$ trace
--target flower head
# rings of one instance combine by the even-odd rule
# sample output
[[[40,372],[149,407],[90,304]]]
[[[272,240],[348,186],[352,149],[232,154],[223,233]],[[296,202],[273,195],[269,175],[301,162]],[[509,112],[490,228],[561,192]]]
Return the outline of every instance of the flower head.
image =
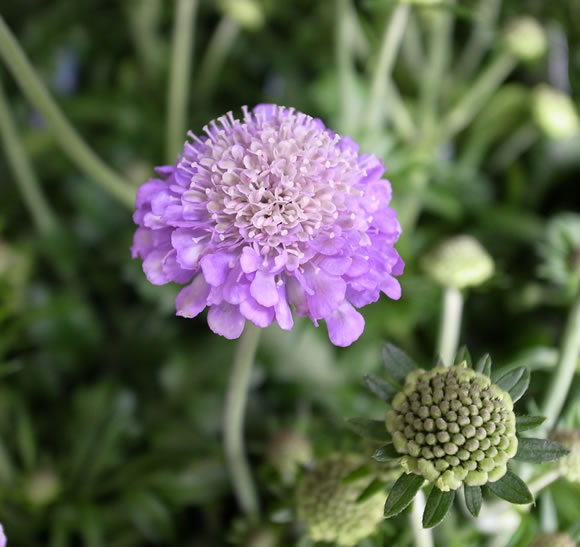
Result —
[[[133,256],[142,258],[144,270],[151,284],[188,283],[177,297],[177,315],[193,318],[209,305],[208,324],[213,331],[230,339],[239,337],[247,320],[262,328],[275,321],[285,330],[293,328],[292,306],[296,315],[309,317],[316,324],[321,318],[326,321],[332,343],[346,347],[360,336],[364,328],[364,317],[354,309],[378,300],[381,291],[395,299],[400,297],[400,285],[394,277],[402,273],[404,264],[393,247],[401,231],[395,211],[390,208],[391,186],[383,177],[384,169],[378,157],[359,153],[356,143],[325,128],[321,121],[287,108],[261,104],[238,120],[230,113],[205,127],[202,138],[192,134],[175,166],[158,168],[159,178],[151,179],[139,189],[134,220],[139,226],[134,237]]]
[[[580,430],[558,430],[550,433],[550,438],[570,450],[569,454],[558,460],[557,465],[558,469],[563,477],[570,482],[580,483]]]
[[[298,518],[305,523],[309,536],[315,541],[334,542],[342,546],[356,545],[362,539],[372,534],[383,517],[384,493],[377,492],[365,501],[356,501],[372,480],[368,477],[352,481],[345,481],[349,474],[361,466],[362,460],[359,456],[350,454],[334,454],[319,462],[316,467],[304,475],[297,490],[297,508]]]

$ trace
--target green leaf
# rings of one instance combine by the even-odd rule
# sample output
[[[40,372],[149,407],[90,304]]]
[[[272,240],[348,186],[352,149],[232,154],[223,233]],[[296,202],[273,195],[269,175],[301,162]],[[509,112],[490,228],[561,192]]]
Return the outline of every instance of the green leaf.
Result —
[[[362,503],[369,499],[379,492],[385,489],[386,484],[382,480],[375,478],[370,483],[363,491],[356,500],[356,503]]]
[[[519,433],[535,428],[541,425],[546,419],[546,417],[540,416],[516,416],[516,431]]]
[[[391,438],[388,432],[387,432],[385,424],[383,420],[374,420],[361,417],[355,417],[345,420],[350,428],[350,429],[362,437],[365,438],[380,442],[390,442]]]
[[[371,471],[369,467],[365,465],[361,465],[363,466],[358,467],[346,475],[341,481],[343,484],[347,484],[352,483],[364,478],[368,477],[371,473]]]
[[[489,377],[491,374],[491,367],[492,363],[490,355],[486,353],[479,359],[475,367],[475,370]]]
[[[466,505],[469,511],[473,516],[477,518],[479,514],[482,504],[482,494],[480,486],[470,486],[466,484],[464,486],[464,493]]]
[[[423,484],[424,480],[422,476],[411,474],[403,474],[395,483],[392,488],[385,503],[384,516],[388,518],[398,514],[406,508],[411,502]]]
[[[428,497],[423,515],[422,523],[424,528],[431,528],[440,523],[447,514],[453,503],[455,496],[455,491],[453,490],[444,493],[435,486],[431,490],[431,491]]]
[[[530,371],[524,367],[520,367],[507,373],[494,382],[498,386],[509,393],[514,403],[521,398],[529,386],[530,378]]]
[[[366,386],[373,394],[377,396],[382,400],[389,403],[397,392],[397,389],[390,384],[384,380],[373,375],[365,374],[364,379]]]
[[[512,471],[507,471],[503,477],[497,481],[489,483],[487,483],[487,487],[497,496],[511,503],[518,504],[525,504],[532,503],[534,500],[533,496],[524,482],[516,475]]]
[[[391,461],[400,458],[401,456],[396,450],[393,443],[387,443],[376,450],[372,456],[376,461],[380,462]]]
[[[459,365],[464,361],[466,361],[468,367],[471,368],[473,367],[472,360],[470,353],[467,346],[463,345],[458,349],[455,359],[455,365]]]
[[[386,343],[382,349],[382,357],[386,370],[394,380],[403,383],[408,374],[418,368],[416,364],[411,360],[409,356],[400,349],[390,343]]]
[[[533,463],[545,463],[554,461],[568,454],[570,451],[558,443],[546,439],[530,438],[519,438],[517,452],[513,459]]]

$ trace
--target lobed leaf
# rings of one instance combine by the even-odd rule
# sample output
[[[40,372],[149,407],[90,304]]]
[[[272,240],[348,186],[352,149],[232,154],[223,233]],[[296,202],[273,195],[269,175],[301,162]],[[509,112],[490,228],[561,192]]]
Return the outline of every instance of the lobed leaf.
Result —
[[[491,376],[491,369],[492,361],[490,355],[486,353],[480,358],[475,366],[475,370],[487,376]]]
[[[521,398],[529,386],[530,378],[530,371],[524,367],[519,367],[505,374],[493,383],[509,393],[514,403]]]
[[[408,374],[418,368],[414,362],[407,354],[397,347],[387,342],[382,349],[382,358],[386,369],[390,376],[396,381],[403,383]]]
[[[554,461],[568,454],[570,451],[558,443],[546,439],[530,438],[518,438],[518,448],[514,459],[521,461],[533,463],[545,463]]]
[[[466,505],[469,511],[473,516],[477,518],[481,509],[482,503],[483,498],[480,486],[470,486],[466,484],[464,486],[464,494]]]
[[[363,378],[367,388],[375,395],[385,402],[390,402],[398,390],[386,381],[380,378],[373,375],[365,374]]]
[[[464,361],[466,361],[468,367],[473,368],[472,358],[467,346],[463,345],[458,349],[455,359],[455,365],[461,364]]]
[[[546,417],[540,416],[516,416],[516,431],[519,433],[535,428],[541,425],[546,419]]]
[[[380,442],[390,442],[391,438],[387,430],[383,420],[375,420],[362,417],[355,417],[345,420],[350,428],[350,429],[362,437],[365,438]]]
[[[435,486],[434,485],[428,497],[423,515],[422,522],[424,528],[430,528],[435,526],[441,522],[448,512],[452,505],[455,497],[455,490],[444,492]]]
[[[384,516],[388,518],[398,514],[404,510],[412,501],[423,484],[424,480],[422,476],[411,474],[403,474],[395,483],[392,488],[385,503]]]
[[[516,475],[512,472],[508,470],[502,478],[494,482],[488,483],[487,486],[495,495],[511,503],[518,504],[525,504],[532,503],[534,500],[533,496],[524,482]]]

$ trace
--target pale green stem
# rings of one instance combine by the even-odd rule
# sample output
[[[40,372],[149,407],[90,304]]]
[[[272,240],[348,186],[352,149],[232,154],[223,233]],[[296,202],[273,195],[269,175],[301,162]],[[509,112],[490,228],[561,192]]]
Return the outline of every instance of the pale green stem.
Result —
[[[392,120],[395,129],[403,140],[410,141],[416,136],[416,127],[408,110],[400,95],[398,90],[393,82],[387,82],[385,86],[384,95],[385,101],[390,105],[389,114]]]
[[[224,16],[218,24],[206,49],[205,54],[200,66],[198,81],[198,92],[202,100],[206,100],[213,90],[217,75],[223,67],[225,59],[231,50],[240,30],[240,26],[235,20],[230,17]]]
[[[401,47],[401,54],[404,61],[410,71],[410,75],[417,80],[420,75],[420,71],[416,68],[425,66],[425,56],[419,27],[417,22],[417,18],[415,12],[410,12],[408,18],[406,31],[404,35]]]
[[[496,169],[502,171],[512,164],[519,157],[538,141],[540,137],[540,132],[536,126],[532,123],[526,123],[520,127],[508,137],[504,141],[497,151],[490,159],[490,165]]]
[[[105,164],[82,139],[63,114],[36,73],[17,41],[0,15],[0,55],[24,94],[43,117],[50,128],[55,138],[63,150],[82,172],[99,184],[108,192],[129,208],[134,208],[135,191],[124,179]]]
[[[14,175],[15,180],[37,228],[40,233],[47,234],[55,231],[58,226],[58,222],[45,197],[30,161],[23,147],[3,89],[0,81],[0,135],[3,146],[3,151]]]
[[[404,4],[397,4],[388,22],[385,27],[382,44],[378,60],[372,80],[370,98],[367,109],[366,118],[366,123],[368,127],[380,127],[382,122],[383,113],[386,100],[385,93],[386,87],[390,77],[407,23],[410,7]]]
[[[244,448],[244,418],[252,370],[261,329],[247,321],[244,330],[239,340],[231,370],[225,403],[224,418],[224,435],[225,455],[234,491],[238,502],[244,512],[251,517],[259,514],[259,501]]]
[[[468,90],[455,107],[448,113],[443,122],[442,138],[450,138],[466,127],[475,117],[491,96],[498,88],[516,65],[517,61],[508,51],[502,51],[483,71],[479,77],[473,84],[468,87]]]
[[[198,0],[177,0],[173,31],[167,109],[167,159],[170,163],[174,162],[185,141],[188,121],[187,110],[192,68],[192,53],[196,11],[197,13]]]
[[[422,490],[419,490],[412,504],[411,517],[411,525],[415,542],[415,547],[433,547],[433,539],[431,530],[423,528],[422,517],[425,509],[426,501],[425,495]]]
[[[558,531],[558,521],[557,512],[555,507],[553,498],[549,490],[545,490],[541,494],[539,502],[540,510],[540,527],[543,533],[552,533]]]
[[[353,34],[352,11],[350,0],[336,0],[337,19],[335,43],[338,78],[339,82],[340,116],[339,128],[342,133],[347,134],[353,134],[355,129],[357,112],[356,107],[355,77],[352,53]]]
[[[542,414],[547,417],[544,427],[549,430],[556,424],[567,397],[570,386],[577,368],[578,359],[580,354],[580,288],[570,310],[560,346],[558,361],[555,369],[551,375],[551,379],[546,393],[542,410]]]
[[[527,483],[528,488],[535,498],[542,490],[550,485],[554,482],[560,477],[560,473],[556,470],[549,470],[531,481]]]
[[[452,365],[457,349],[461,326],[461,322],[463,303],[463,297],[459,289],[452,287],[444,287],[443,298],[442,314],[437,349],[437,353],[441,357],[444,364],[448,366]]]

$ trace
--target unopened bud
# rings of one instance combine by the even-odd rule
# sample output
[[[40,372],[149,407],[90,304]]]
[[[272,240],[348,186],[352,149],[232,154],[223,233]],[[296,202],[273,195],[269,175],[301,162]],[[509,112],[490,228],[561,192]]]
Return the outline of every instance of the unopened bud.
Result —
[[[523,61],[533,61],[538,59],[544,55],[547,49],[547,39],[543,28],[535,19],[529,16],[521,16],[510,23],[506,29],[505,36],[505,42],[506,46],[511,53]]]
[[[575,106],[570,96],[546,85],[540,85],[534,91],[532,108],[534,117],[538,125],[547,136],[556,139],[562,139],[569,138],[578,133],[580,127],[580,123]]]

